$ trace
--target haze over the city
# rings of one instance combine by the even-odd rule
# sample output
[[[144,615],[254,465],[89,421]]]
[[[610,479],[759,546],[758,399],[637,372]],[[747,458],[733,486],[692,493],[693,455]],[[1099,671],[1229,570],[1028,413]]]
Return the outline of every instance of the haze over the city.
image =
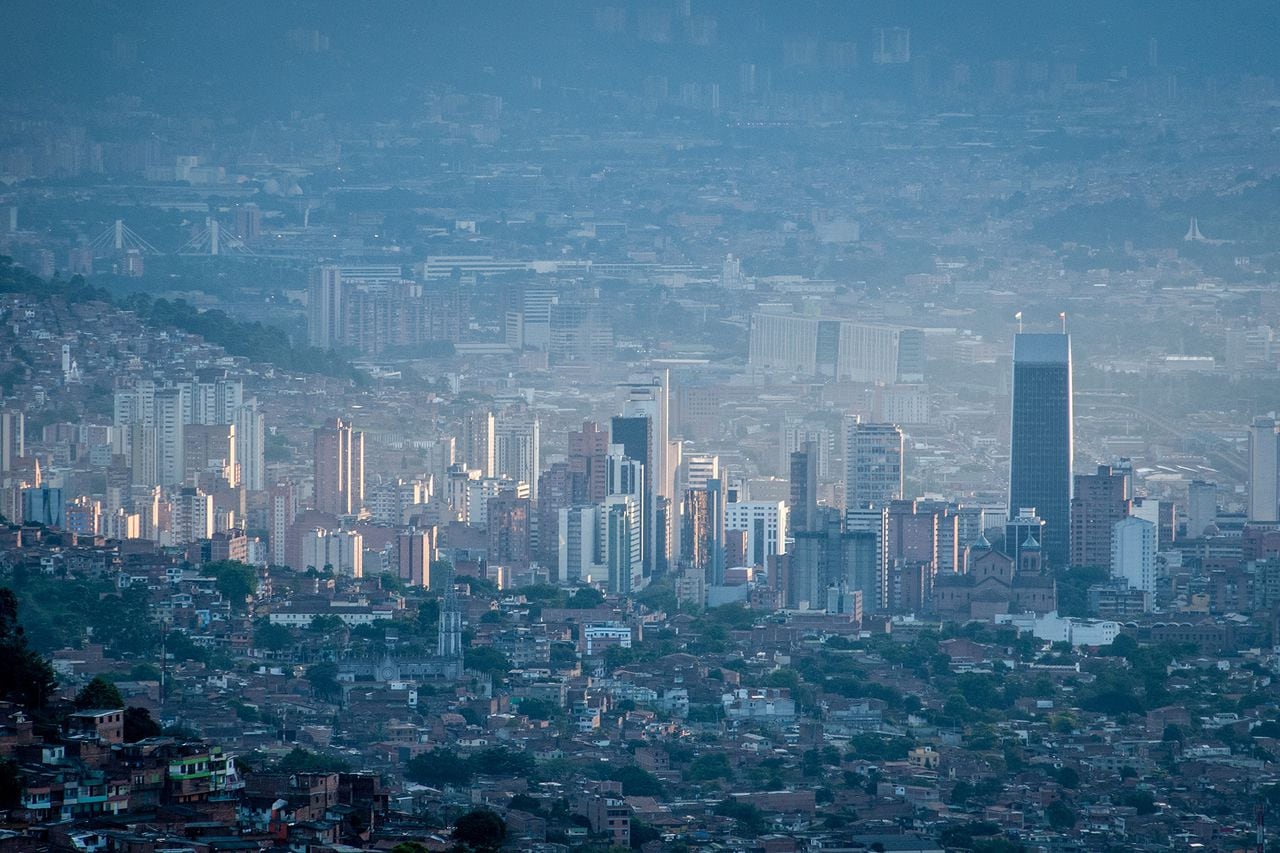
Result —
[[[1280,850],[1280,283],[1280,8],[1270,2],[817,2],[609,0],[573,2],[195,3],[9,0],[0,42],[0,851],[545,851],[969,851],[973,853]]]

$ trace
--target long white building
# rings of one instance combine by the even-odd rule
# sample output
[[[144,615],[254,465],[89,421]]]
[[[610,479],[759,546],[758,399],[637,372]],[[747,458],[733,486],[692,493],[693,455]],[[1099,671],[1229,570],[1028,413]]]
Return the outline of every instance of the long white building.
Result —
[[[853,320],[815,317],[780,313],[760,312],[752,314],[749,344],[749,364],[754,367],[813,376],[829,376],[838,380],[891,383],[919,375],[919,362],[922,357],[921,332],[885,325],[862,323]]]

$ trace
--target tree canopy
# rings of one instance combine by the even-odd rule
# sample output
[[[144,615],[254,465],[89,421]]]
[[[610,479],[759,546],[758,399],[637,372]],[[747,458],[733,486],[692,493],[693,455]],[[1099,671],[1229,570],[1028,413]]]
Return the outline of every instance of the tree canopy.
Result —
[[[100,676],[91,680],[76,696],[74,702],[75,706],[78,710],[101,709],[122,709],[126,706],[123,698],[116,685]]]

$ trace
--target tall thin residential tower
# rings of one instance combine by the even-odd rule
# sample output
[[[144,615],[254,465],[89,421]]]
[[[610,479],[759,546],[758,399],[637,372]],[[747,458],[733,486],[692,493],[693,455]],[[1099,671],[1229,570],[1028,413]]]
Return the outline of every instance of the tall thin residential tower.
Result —
[[[1033,508],[1045,524],[1042,552],[1050,566],[1065,567],[1069,560],[1073,441],[1072,376],[1070,337],[1066,334],[1018,333],[1014,342],[1009,513],[1011,519],[1023,508]]]

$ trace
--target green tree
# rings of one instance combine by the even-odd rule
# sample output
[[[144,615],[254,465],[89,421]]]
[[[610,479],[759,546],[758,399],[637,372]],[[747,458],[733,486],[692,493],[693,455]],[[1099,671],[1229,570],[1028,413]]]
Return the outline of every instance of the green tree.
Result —
[[[1059,831],[1067,831],[1074,827],[1076,820],[1076,813],[1062,800],[1056,800],[1046,808],[1046,817],[1051,827]]]
[[[732,769],[725,754],[718,752],[702,754],[693,760],[686,774],[686,780],[691,781],[731,780],[732,776]]]
[[[316,696],[327,701],[336,701],[342,698],[342,690],[337,680],[338,668],[337,664],[332,662],[320,662],[309,667],[306,671],[306,676]]]
[[[1079,773],[1073,768],[1069,766],[1064,766],[1057,771],[1056,778],[1059,784],[1068,789],[1075,789],[1079,787],[1080,781]]]
[[[26,636],[18,621],[18,598],[10,588],[0,588],[0,658],[5,662],[0,668],[0,700],[14,702],[33,712],[43,710],[54,693],[57,685],[53,670],[44,658],[28,648]]]
[[[534,698],[521,699],[518,705],[519,713],[523,714],[534,720],[552,720],[559,712],[559,707],[551,701]]]
[[[530,753],[499,746],[482,750],[473,757],[472,764],[475,772],[488,775],[519,776],[528,776],[535,770],[535,761]]]
[[[348,772],[351,768],[350,763],[344,759],[332,756],[319,754],[296,746],[283,758],[274,767],[275,772],[288,774],[309,772],[320,773]]]
[[[511,668],[511,662],[504,654],[490,647],[475,647],[464,650],[464,668],[491,675],[496,683],[500,683],[507,675]]]
[[[428,753],[423,753],[410,760],[405,767],[405,775],[410,781],[430,787],[465,786],[470,783],[473,773],[470,763],[450,750],[434,750]]]
[[[265,620],[261,620],[255,627],[254,634],[254,645],[258,648],[273,652],[280,652],[289,648],[293,643],[292,631],[288,627]]]
[[[390,853],[429,853],[428,848],[418,842],[406,841],[397,844],[391,848]]]
[[[125,709],[125,702],[116,685],[100,676],[96,676],[75,697],[74,703],[77,710],[102,709]]]
[[[506,838],[506,824],[497,813],[487,809],[480,809],[466,813],[457,819],[451,837],[465,850],[475,853],[486,853],[499,850]]]
[[[159,737],[162,733],[162,727],[152,718],[149,710],[141,707],[129,707],[125,710],[123,722],[123,735],[125,741],[131,743],[151,737]]]
[[[612,779],[621,783],[624,796],[646,796],[661,798],[665,796],[665,791],[660,779],[636,765],[627,765],[614,771]]]
[[[572,609],[593,609],[603,604],[604,600],[603,594],[594,588],[585,586],[577,588],[568,599],[565,607]]]
[[[731,798],[722,801],[716,805],[714,810],[715,814],[731,818],[736,821],[738,830],[743,835],[749,837],[756,837],[765,831],[767,825],[762,812],[757,806]]]
[[[243,612],[246,608],[246,599],[255,594],[258,583],[257,573],[254,568],[238,561],[228,560],[208,563],[201,568],[202,574],[216,578],[216,589],[231,605],[238,612]]]
[[[23,787],[23,778],[20,767],[16,762],[8,759],[0,759],[0,809],[14,809],[19,806]]]
[[[321,614],[312,618],[308,626],[308,630],[313,633],[318,635],[325,636],[333,635],[346,629],[346,625],[340,616],[332,614]]]

